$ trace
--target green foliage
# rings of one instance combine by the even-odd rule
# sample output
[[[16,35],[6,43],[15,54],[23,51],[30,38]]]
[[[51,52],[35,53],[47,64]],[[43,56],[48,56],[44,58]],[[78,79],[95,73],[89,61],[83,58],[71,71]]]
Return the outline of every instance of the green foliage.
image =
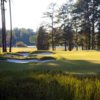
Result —
[[[30,37],[29,38],[30,43],[35,44],[36,44],[37,35],[37,34]]]
[[[43,26],[41,27],[40,27],[38,31],[37,44],[37,49],[40,50],[48,50],[49,48],[49,42],[48,38],[49,40],[48,34],[44,28]]]
[[[13,46],[15,46],[17,42],[21,41],[26,44],[29,45],[34,45],[36,41],[36,33],[31,29],[20,28],[19,30],[19,28],[15,28],[14,30],[13,28]],[[8,41],[7,45],[9,45],[9,41],[10,33],[11,32],[7,31],[7,43]]]
[[[50,40],[54,41],[52,43],[51,41],[52,47],[55,43],[55,46],[62,45],[64,46],[66,52],[66,50],[67,50],[71,51],[73,47],[76,47],[76,50],[78,50],[78,46],[81,46],[83,51],[83,49],[87,50],[96,49],[100,49],[100,1],[98,0],[76,0],[76,3],[74,2],[75,0],[68,0],[67,2],[62,5],[57,9],[54,9],[54,7],[52,12],[49,12],[48,10],[47,17],[51,19],[52,24],[53,25],[49,24],[52,28],[49,33],[52,33],[53,31],[53,35],[51,35]],[[71,33],[65,30],[69,23],[71,24],[73,31],[74,29],[73,35],[71,35]],[[62,36],[63,34],[63,38]],[[46,26],[47,28],[47,25]],[[62,31],[59,31],[60,30]]]

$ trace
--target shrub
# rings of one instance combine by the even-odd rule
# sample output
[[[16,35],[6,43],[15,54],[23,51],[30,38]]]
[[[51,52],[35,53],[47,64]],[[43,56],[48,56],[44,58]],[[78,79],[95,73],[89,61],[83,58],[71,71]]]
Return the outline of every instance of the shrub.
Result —
[[[24,43],[20,41],[16,43],[16,46],[19,47],[26,47],[28,46]]]

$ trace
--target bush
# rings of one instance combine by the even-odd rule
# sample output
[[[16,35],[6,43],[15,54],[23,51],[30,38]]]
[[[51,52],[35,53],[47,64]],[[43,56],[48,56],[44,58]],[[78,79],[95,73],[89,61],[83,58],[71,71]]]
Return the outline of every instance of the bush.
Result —
[[[21,42],[17,42],[16,45],[18,47],[26,47],[28,46],[24,43],[20,41]]]

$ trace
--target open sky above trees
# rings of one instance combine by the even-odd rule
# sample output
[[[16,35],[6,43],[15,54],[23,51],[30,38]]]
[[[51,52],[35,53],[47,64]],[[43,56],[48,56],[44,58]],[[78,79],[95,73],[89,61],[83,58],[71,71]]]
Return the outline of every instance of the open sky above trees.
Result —
[[[27,28],[31,28],[35,30],[38,28],[41,23],[43,19],[42,17],[43,13],[44,12],[45,12],[48,7],[49,4],[53,2],[58,3],[56,4],[60,5],[66,2],[68,0],[34,0],[36,1],[32,0],[11,0],[12,6],[12,12],[13,28],[19,27],[17,28],[24,28],[22,27]],[[9,23],[9,14],[8,3],[6,3],[6,26],[8,30],[10,26]],[[1,26],[1,19],[0,21],[0,28]],[[1,18],[1,13],[0,15],[0,20]]]

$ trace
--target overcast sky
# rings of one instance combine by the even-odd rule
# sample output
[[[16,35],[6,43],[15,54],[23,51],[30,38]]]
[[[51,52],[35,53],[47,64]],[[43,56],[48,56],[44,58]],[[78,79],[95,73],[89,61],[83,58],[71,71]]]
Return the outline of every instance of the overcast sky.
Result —
[[[13,28],[17,27],[20,28],[33,28],[31,29],[36,30],[39,26],[42,21],[43,12],[45,12],[48,7],[49,4],[53,2],[55,2],[59,4],[57,5],[62,4],[68,0],[11,0],[12,6],[12,16],[13,24]],[[9,12],[8,7],[8,2],[6,5],[6,26],[8,30],[9,28],[9,15],[8,10]],[[0,28],[1,26],[1,16],[0,18]]]

